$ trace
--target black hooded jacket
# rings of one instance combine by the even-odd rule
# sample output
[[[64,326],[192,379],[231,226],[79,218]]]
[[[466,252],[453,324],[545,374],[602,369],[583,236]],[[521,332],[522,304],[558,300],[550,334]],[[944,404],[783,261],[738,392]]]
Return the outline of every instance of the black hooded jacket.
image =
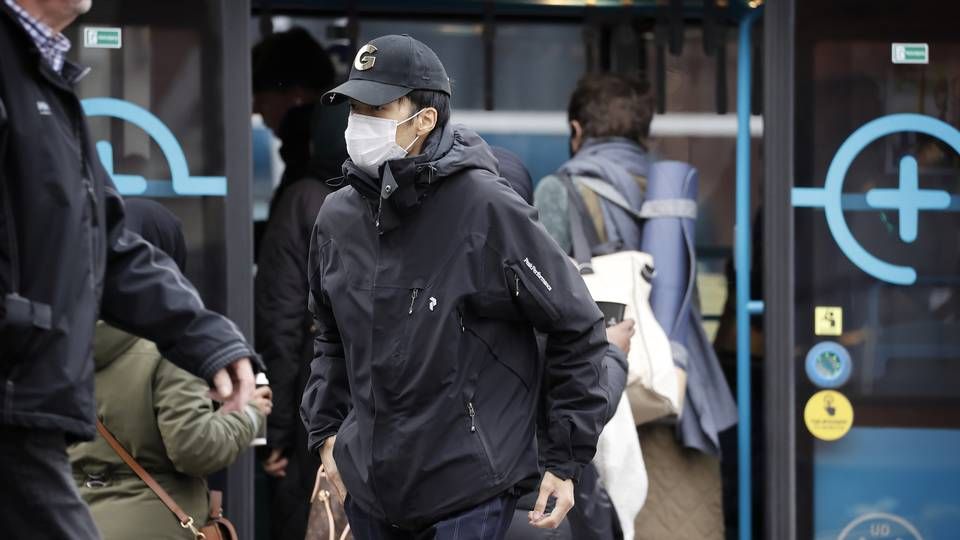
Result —
[[[582,467],[592,459],[609,398],[599,384],[607,345],[602,317],[574,266],[538,222],[536,213],[496,174],[497,163],[485,142],[467,129],[449,126],[430,138],[422,156],[391,161],[381,168],[382,181],[367,176],[348,160],[344,167],[350,185],[327,198],[315,225],[310,254],[310,306],[317,324],[315,355],[301,410],[313,453],[327,437],[338,435],[333,455],[353,501],[372,515],[406,528],[422,527],[509,490],[538,474],[538,453],[547,469],[562,478],[576,478]],[[536,448],[536,413],[542,380],[546,386],[548,427],[543,448]],[[548,335],[545,361],[539,357],[535,329]]]
[[[0,300],[15,292],[34,304],[33,319],[18,317],[4,308],[0,314],[0,424],[66,432],[69,439],[91,439],[94,435],[94,411],[92,339],[98,317],[114,326],[155,341],[166,358],[208,381],[218,370],[241,358],[255,356],[236,326],[223,317],[206,309],[198,294],[168,256],[125,228],[124,203],[99,159],[91,141],[80,102],[73,89],[86,70],[68,61],[60,73],[54,72],[8,6],[0,2],[0,186]]]

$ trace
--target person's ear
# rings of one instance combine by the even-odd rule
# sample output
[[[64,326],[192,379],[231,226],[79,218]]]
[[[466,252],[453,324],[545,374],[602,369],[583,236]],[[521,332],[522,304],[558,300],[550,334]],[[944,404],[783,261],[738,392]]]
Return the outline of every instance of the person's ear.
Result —
[[[436,128],[438,119],[438,112],[434,107],[429,107],[422,110],[416,119],[417,124],[417,135],[422,137],[431,132]]]
[[[575,120],[571,120],[569,123],[571,131],[570,145],[573,152],[577,152],[581,147],[583,140],[583,128],[579,121]]]

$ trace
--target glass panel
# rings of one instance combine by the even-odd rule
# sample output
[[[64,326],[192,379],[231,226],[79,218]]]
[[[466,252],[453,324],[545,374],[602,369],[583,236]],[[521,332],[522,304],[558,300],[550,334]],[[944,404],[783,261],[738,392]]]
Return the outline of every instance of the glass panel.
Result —
[[[510,24],[500,23],[496,25],[494,80],[494,103],[497,110],[566,110],[569,97],[578,80],[585,71],[586,61],[580,25],[572,24]]]
[[[943,538],[956,536],[960,521],[958,490],[939,489],[946,483],[954,486],[960,465],[960,387],[955,383],[960,375],[960,216],[957,196],[960,173],[960,44],[949,22],[960,14],[955,4],[925,1],[905,4],[889,1],[870,2],[861,10],[843,9],[828,1],[798,2],[797,114],[796,189],[796,297],[798,488],[800,538]],[[898,63],[894,42],[922,41],[928,53],[926,64]],[[852,429],[845,434],[844,398],[852,404]],[[840,396],[819,394],[822,389],[836,385]],[[892,18],[897,18],[897,32],[886,31]],[[826,181],[843,187],[825,192]]]
[[[189,174],[180,185],[191,186],[196,177],[222,177],[225,172],[222,42],[219,3],[207,2],[202,10],[192,1],[176,0],[160,3],[124,3],[114,0],[97,0],[93,10],[66,31],[74,46],[70,54],[73,60],[92,68],[90,74],[79,83],[78,92],[81,98],[114,98],[139,110],[138,119],[153,115],[172,136],[174,155],[179,146]],[[115,104],[104,107],[108,114],[89,117],[92,138],[112,153],[112,159],[106,160],[116,175],[131,175],[149,180],[148,192],[164,196],[159,200],[182,219],[189,254],[186,272],[211,308],[225,310],[225,234],[224,225],[225,197],[176,196],[171,170],[177,156],[168,154],[172,147],[160,148],[161,135],[141,120],[134,122],[117,118],[119,110]],[[122,48],[98,48],[86,45],[84,31],[90,27],[120,27]]]

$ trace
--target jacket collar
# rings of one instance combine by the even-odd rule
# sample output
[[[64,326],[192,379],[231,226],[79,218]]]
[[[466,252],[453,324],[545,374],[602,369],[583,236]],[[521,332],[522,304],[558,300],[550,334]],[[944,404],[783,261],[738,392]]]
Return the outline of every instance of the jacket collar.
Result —
[[[381,234],[398,228],[403,218],[414,213],[433,189],[444,177],[440,161],[447,155],[454,144],[455,133],[453,127],[448,123],[438,137],[431,137],[423,153],[412,157],[388,161],[379,168],[380,178],[374,178],[360,169],[349,158],[343,165],[346,181],[351,185],[370,203],[378,229]]]

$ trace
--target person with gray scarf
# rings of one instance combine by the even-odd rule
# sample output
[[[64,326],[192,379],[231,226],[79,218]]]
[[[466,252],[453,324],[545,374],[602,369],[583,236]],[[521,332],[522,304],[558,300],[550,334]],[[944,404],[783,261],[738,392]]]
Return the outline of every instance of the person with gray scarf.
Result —
[[[658,181],[661,188],[671,179],[656,177],[661,168],[645,146],[653,114],[653,104],[647,83],[628,77],[609,74],[590,74],[581,79],[571,97],[568,112],[571,158],[537,184],[534,199],[545,227],[565,251],[573,256],[575,239],[579,249],[589,247],[594,256],[632,250],[649,252],[653,246],[644,244],[644,223],[636,218],[647,198],[658,198],[648,188]],[[686,362],[678,367],[687,371],[686,404],[681,419],[656,421],[640,425],[638,431],[651,484],[646,504],[636,520],[636,538],[660,538],[669,530],[671,538],[693,538],[699,535],[688,523],[695,516],[699,523],[710,523],[710,538],[723,534],[719,464],[718,432],[735,420],[736,410],[728,387],[717,364],[701,324],[698,309],[691,305],[684,313],[671,313],[672,318],[681,319],[684,332],[669,333],[675,357],[682,356]],[[658,273],[681,273],[685,277],[695,266],[695,258],[684,267],[658,260]],[[603,196],[582,179],[620,195],[617,203]],[[580,215],[583,219],[583,234],[573,228],[571,216]],[[668,242],[678,241],[676,233],[657,240]],[[699,495],[685,499],[677,494],[692,491]],[[667,322],[655,308],[658,321],[666,328]],[[684,246],[660,246],[672,253]],[[673,289],[663,289],[660,294],[673,295]],[[659,291],[654,280],[654,295]]]

